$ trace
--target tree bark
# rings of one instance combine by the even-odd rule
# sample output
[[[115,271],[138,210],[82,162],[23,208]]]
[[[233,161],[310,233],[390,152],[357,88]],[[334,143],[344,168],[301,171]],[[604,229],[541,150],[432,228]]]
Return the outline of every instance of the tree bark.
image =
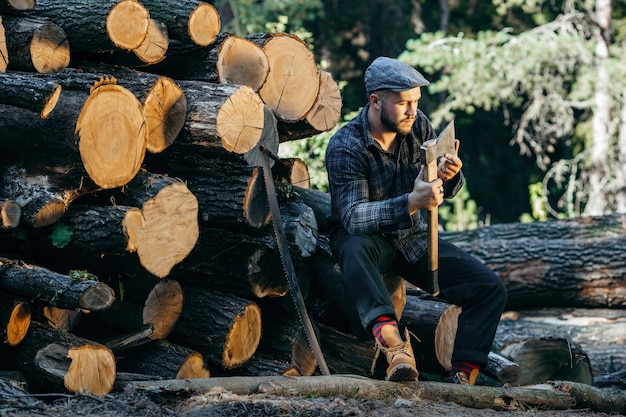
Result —
[[[265,118],[263,101],[250,87],[225,84],[212,84],[194,81],[179,81],[178,84],[184,92],[188,103],[187,116],[183,131],[177,140],[183,143],[201,146],[210,148],[215,147],[225,149],[230,152],[243,154],[253,149],[260,140],[263,134]]]
[[[421,399],[439,402],[453,402],[462,406],[468,406],[472,408],[515,411],[535,407],[557,410],[565,410],[575,408],[575,399],[567,393],[530,388],[466,386],[436,382],[416,382],[394,383],[346,375],[334,375],[330,376],[290,377],[283,376],[206,378],[192,380],[144,381],[129,383],[125,389],[131,392],[147,390],[165,393],[188,392],[206,392],[218,386],[239,395],[251,395],[259,392],[268,395],[291,396],[324,395],[330,397],[345,395],[352,398],[375,399],[384,399],[395,398],[414,399],[418,392]]]
[[[27,297],[31,297],[54,306],[65,308],[80,308],[92,311],[100,311],[109,308],[112,304],[115,298],[113,290],[106,285],[92,279],[74,278],[54,272],[45,268],[5,258],[0,258],[0,287],[13,292]]]
[[[444,233],[441,237],[473,254],[500,276],[508,290],[507,309],[542,307],[623,307],[626,303],[626,282],[622,279],[626,272],[623,250],[624,244],[621,215],[610,215],[603,217],[592,217],[525,224],[503,224],[466,232]]]
[[[2,74],[0,71],[0,103],[6,104],[26,109],[38,113],[41,118],[46,118],[54,109],[61,93],[62,87],[54,81],[47,81],[31,77],[26,73],[20,73]]]
[[[197,287],[184,286],[185,307],[171,336],[173,341],[198,351],[213,365],[223,369],[232,369],[242,365],[256,352],[261,336],[261,311],[256,303],[226,294]]]
[[[127,350],[117,356],[118,364],[118,372],[127,372],[144,374],[158,377],[162,379],[182,379],[205,378],[210,377],[210,371],[201,354],[192,349],[163,340],[156,340],[131,350]]]
[[[217,10],[213,5],[202,2],[192,2],[180,0],[164,2],[151,0],[145,0],[141,2],[149,11],[151,18],[166,23],[168,36],[172,39],[182,42],[190,42],[203,47],[212,44],[221,30],[221,23],[219,14]],[[177,19],[172,19],[173,15]]]
[[[19,165],[8,164],[5,170],[0,172],[0,179],[5,191],[18,206],[19,210],[19,216],[12,215],[7,211],[7,217],[13,217],[13,223],[17,220],[32,227],[45,227],[56,223],[63,215],[71,203],[82,196],[96,191],[100,188],[92,182],[81,167],[64,160],[56,161],[51,156],[48,160],[37,163],[24,162]]]
[[[14,70],[33,71],[44,73],[54,73],[63,71],[70,64],[70,46],[65,33],[61,27],[49,19],[38,17],[13,17],[5,16],[3,22],[6,39],[6,44],[9,55],[9,68]]]
[[[111,392],[115,378],[115,359],[112,352],[101,345],[49,327],[33,321],[28,333],[18,348],[1,359],[11,363],[26,375],[33,391],[42,392],[49,392],[57,390],[66,391],[73,393],[85,393],[102,396]]]

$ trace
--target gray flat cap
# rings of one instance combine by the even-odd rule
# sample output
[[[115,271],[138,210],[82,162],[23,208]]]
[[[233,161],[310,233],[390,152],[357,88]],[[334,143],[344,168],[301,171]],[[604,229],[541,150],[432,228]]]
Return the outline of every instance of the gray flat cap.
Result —
[[[393,91],[398,92],[429,85],[430,83],[424,76],[411,66],[398,60],[387,57],[377,57],[365,71],[365,84],[367,93],[383,89],[387,89]]]

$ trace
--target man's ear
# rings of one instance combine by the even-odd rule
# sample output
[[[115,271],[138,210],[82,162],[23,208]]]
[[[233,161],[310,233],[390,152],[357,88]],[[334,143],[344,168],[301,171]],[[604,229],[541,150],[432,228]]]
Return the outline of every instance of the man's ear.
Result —
[[[382,103],[382,101],[379,95],[375,93],[371,93],[369,97],[370,101],[370,105],[374,107],[375,109],[380,110]]]

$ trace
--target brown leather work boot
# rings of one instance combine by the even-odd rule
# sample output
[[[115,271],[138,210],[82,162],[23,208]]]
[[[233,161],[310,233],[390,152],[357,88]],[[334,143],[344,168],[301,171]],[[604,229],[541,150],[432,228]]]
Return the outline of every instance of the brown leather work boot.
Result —
[[[382,335],[388,347],[384,347],[380,342],[376,341],[377,352],[376,358],[379,352],[384,353],[387,359],[389,365],[386,371],[386,380],[391,381],[416,381],[418,378],[418,372],[416,368],[416,363],[409,337],[408,329],[405,329],[405,340],[403,340],[399,332],[394,326],[389,325],[382,328]]]

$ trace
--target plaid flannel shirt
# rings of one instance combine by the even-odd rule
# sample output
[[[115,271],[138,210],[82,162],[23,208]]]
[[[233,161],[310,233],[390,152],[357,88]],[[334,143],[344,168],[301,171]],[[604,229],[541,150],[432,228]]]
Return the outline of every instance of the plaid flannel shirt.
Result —
[[[408,195],[413,189],[414,182],[420,171],[420,147],[422,143],[436,137],[430,122],[419,108],[411,134],[397,136],[394,154],[383,150],[377,141],[370,135],[367,117],[369,103],[356,117],[340,129],[331,139],[327,147],[325,164],[328,172],[331,200],[331,211],[330,222],[334,225],[340,224],[348,233],[381,234],[388,238],[409,262],[416,262],[427,250],[427,225],[419,211],[411,216],[409,210]],[[461,171],[456,177],[444,184],[444,194],[446,198],[453,197],[463,185],[464,179]]]

